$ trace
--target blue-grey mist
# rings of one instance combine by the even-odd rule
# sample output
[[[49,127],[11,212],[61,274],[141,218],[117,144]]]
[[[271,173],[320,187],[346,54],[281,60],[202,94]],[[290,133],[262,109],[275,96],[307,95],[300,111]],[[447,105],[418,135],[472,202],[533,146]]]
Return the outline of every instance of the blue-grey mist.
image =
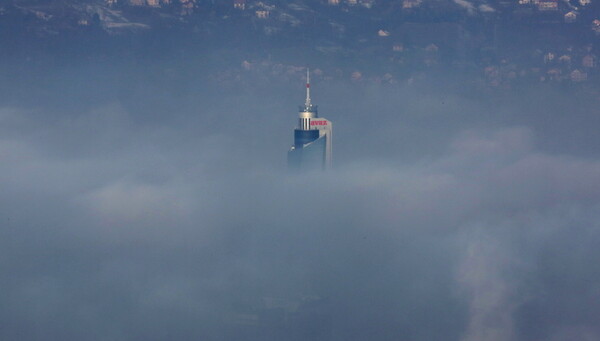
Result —
[[[594,340],[600,338],[599,315],[600,172],[597,98],[576,90],[543,85],[495,91],[482,90],[458,69],[393,84],[353,81],[348,72],[341,79],[313,75],[313,100],[334,126],[334,171],[289,175],[285,162],[304,89],[303,71],[274,73],[270,66],[245,67],[243,62],[269,58],[268,53],[228,47],[215,48],[179,42],[176,35],[153,42],[159,47],[97,39],[105,45],[64,43],[56,48],[14,43],[19,51],[2,53],[0,99],[0,340]],[[308,54],[292,65],[318,67],[322,60]],[[273,50],[281,60],[299,58]],[[377,66],[364,61],[363,72]]]

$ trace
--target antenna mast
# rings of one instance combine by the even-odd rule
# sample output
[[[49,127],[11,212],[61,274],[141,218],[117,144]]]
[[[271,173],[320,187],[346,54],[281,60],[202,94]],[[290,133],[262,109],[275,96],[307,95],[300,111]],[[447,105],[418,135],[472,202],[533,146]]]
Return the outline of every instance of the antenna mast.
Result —
[[[309,68],[307,68],[307,74],[306,93],[306,98],[305,105],[306,107],[310,107],[311,106],[310,91],[310,77]]]

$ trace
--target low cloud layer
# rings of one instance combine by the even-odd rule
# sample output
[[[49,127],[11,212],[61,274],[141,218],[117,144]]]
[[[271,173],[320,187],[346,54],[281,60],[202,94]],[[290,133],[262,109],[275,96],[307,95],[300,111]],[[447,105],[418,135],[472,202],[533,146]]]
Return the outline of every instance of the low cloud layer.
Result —
[[[7,340],[44,340],[84,339],[97,340],[232,339],[375,340],[591,340],[600,337],[600,331],[594,318],[600,314],[598,256],[600,209],[600,161],[593,155],[555,151],[545,143],[548,129],[521,118],[484,124],[476,118],[483,105],[460,97],[445,95],[412,97],[401,89],[367,89],[363,108],[331,100],[340,96],[336,89],[324,89],[321,97],[336,128],[335,148],[340,160],[334,172],[290,175],[284,169],[284,155],[295,118],[286,96],[259,103],[253,94],[235,94],[198,108],[197,115],[177,113],[169,118],[151,119],[116,100],[73,115],[56,113],[46,118],[47,108],[25,107],[0,108],[0,183],[4,184],[0,199],[1,337]],[[371,115],[388,124],[372,124],[364,120],[364,108],[377,109]],[[305,311],[311,323],[290,323],[290,319]],[[456,113],[454,117],[436,116],[436,107]],[[379,100],[394,92],[388,103]]]

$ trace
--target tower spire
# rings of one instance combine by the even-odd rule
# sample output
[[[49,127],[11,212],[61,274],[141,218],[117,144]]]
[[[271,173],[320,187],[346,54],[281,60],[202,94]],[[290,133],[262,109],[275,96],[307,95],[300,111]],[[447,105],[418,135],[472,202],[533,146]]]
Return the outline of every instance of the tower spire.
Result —
[[[309,68],[307,68],[307,74],[306,93],[306,98],[305,105],[306,107],[310,107],[311,106],[310,91],[310,77]]]

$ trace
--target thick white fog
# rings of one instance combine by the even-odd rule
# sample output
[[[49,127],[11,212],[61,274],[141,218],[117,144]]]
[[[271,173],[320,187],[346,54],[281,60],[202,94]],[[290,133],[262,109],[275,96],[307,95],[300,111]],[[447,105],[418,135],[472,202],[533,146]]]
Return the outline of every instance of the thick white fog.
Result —
[[[201,66],[189,76],[176,68],[173,77],[159,61],[132,71],[65,66],[34,77],[44,85],[21,81],[5,96],[0,111],[0,220],[0,322],[1,340],[422,340],[594,340],[600,337],[596,316],[600,315],[599,267],[600,175],[593,101],[584,102],[555,90],[505,93],[502,98],[470,95],[451,79],[441,78],[425,84],[369,85],[314,79],[313,97],[322,115],[334,122],[334,171],[289,175],[284,164],[303,91],[302,77],[270,83],[253,74],[235,87],[193,77],[204,72]]]

